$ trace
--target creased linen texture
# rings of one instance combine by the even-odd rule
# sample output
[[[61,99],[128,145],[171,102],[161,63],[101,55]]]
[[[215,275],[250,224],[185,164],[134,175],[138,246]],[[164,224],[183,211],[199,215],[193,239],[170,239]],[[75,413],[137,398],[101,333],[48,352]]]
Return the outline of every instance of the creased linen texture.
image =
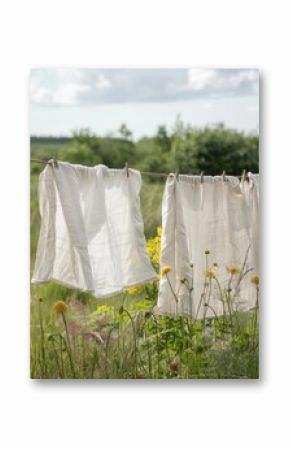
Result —
[[[130,169],[128,177],[125,170],[110,169],[103,165],[88,167],[58,161],[58,167],[47,166],[39,176],[39,198],[41,225],[34,271],[32,282],[37,283],[51,281],[55,281],[83,291],[90,291],[96,298],[107,297],[121,292],[124,288],[149,281],[157,278],[147,254],[144,227],[140,207],[140,197],[141,179],[140,172]]]
[[[233,310],[247,311],[256,305],[256,288],[250,281],[251,275],[258,272],[258,177],[249,173],[249,180],[240,182],[238,178],[227,176],[225,181],[222,176],[205,176],[202,184],[200,176],[179,175],[178,179],[173,175],[168,177],[163,195],[162,214],[161,267],[169,265],[173,269],[167,275],[161,278],[156,312],[165,315],[189,315],[196,319],[226,314],[221,293],[226,294],[227,287],[231,289],[232,303]],[[229,276],[226,267],[238,267],[243,273],[250,270],[239,283],[240,274],[233,275],[229,286]],[[219,282],[205,275],[208,270],[212,270]],[[177,295],[177,302],[173,293]]]

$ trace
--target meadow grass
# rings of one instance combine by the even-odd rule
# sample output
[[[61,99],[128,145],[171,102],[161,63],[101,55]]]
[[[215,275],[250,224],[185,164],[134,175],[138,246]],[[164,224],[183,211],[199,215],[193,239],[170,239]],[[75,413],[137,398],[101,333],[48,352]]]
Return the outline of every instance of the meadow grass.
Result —
[[[233,301],[228,292],[226,297],[222,298],[225,304],[225,314],[221,317],[200,319],[196,320],[192,317],[167,317],[154,314],[158,293],[158,280],[144,286],[138,286],[124,290],[122,294],[103,301],[89,295],[52,283],[31,287],[31,378],[65,379],[69,378],[100,379],[254,379],[259,378],[259,357],[258,308],[259,278],[255,274],[252,278],[252,283],[257,292],[257,301],[255,309],[243,314],[232,309]],[[147,249],[154,267],[158,269],[161,233],[162,229],[158,228],[157,236],[147,241]],[[235,267],[228,267],[229,277],[240,275],[240,271]],[[205,274],[205,279],[216,280],[213,270],[209,269]],[[162,267],[160,271],[162,275],[167,277],[170,267]]]
[[[126,379],[136,378],[152,379],[183,378],[196,379],[258,378],[258,324],[256,311],[238,315],[233,325],[228,319],[210,319],[194,321],[189,318],[172,318],[154,315],[150,293],[143,292],[131,298],[126,293],[112,299],[110,304],[97,304],[94,298],[81,298],[75,293],[66,296],[65,303],[67,307],[64,312],[56,312],[53,307],[56,297],[38,297],[37,287],[32,295],[31,310],[31,377],[37,379],[64,379],[68,378],[103,379],[109,378]]]

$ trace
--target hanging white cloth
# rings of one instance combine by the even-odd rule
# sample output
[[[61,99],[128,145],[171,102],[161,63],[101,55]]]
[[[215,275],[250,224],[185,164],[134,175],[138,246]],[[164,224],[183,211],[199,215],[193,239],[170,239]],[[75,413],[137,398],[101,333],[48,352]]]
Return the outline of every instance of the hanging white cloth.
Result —
[[[163,197],[162,214],[161,267],[170,266],[172,270],[160,279],[157,313],[168,315],[189,315],[195,318],[213,317],[233,312],[234,310],[247,311],[256,305],[256,289],[250,280],[251,276],[258,271],[258,198],[256,184],[252,177],[241,182],[235,177],[227,176],[225,181],[222,176],[213,177],[205,176],[202,184],[200,176],[179,175],[178,179],[172,174],[167,180]],[[228,302],[231,308],[229,312]]]
[[[121,292],[124,288],[149,281],[157,277],[147,254],[143,222],[141,213],[139,196],[141,184],[140,172],[130,169],[128,177],[125,169],[121,170],[110,169],[103,165],[88,167],[58,161],[58,168],[47,165],[40,175],[39,182],[39,200],[41,219],[41,226],[32,283],[55,281],[83,291],[91,291],[95,297],[107,297]]]

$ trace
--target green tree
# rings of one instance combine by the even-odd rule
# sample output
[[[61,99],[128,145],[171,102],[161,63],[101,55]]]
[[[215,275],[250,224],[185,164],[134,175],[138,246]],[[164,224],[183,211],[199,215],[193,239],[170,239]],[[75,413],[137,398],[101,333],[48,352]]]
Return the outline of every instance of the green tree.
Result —
[[[128,128],[126,124],[124,123],[122,123],[118,131],[121,137],[125,139],[125,140],[129,140],[131,139],[133,134],[132,133]]]
[[[233,130],[226,129],[221,125],[216,126],[218,127],[195,130],[182,139],[175,141],[175,160],[179,171],[185,173],[198,172],[202,170],[209,175],[221,174],[224,170],[229,174],[239,175],[243,170],[258,172],[258,136],[248,136],[243,133]]]
[[[157,146],[164,152],[169,152],[171,149],[171,139],[167,132],[166,126],[162,125],[163,126],[159,126],[155,137],[154,136],[154,141]]]

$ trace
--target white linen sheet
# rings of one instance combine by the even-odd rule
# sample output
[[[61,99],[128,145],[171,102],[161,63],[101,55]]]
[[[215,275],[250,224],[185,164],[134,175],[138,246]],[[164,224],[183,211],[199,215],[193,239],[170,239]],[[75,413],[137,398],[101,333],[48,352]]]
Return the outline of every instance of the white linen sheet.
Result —
[[[124,170],[110,169],[103,165],[88,167],[58,161],[58,167],[47,165],[40,175],[39,182],[39,200],[41,219],[41,226],[32,283],[37,283],[51,281],[55,281],[83,291],[89,291],[98,298],[111,296],[121,292],[124,288],[147,282],[156,278],[156,274],[147,255],[143,221],[140,208],[140,197],[141,179],[140,172],[129,168],[129,177]]]
[[[205,176],[202,184],[200,176],[172,175],[167,178],[163,197],[162,214],[161,268],[168,265],[172,270],[160,279],[157,313],[170,316],[187,315],[198,318],[218,316],[231,313],[236,310],[245,311],[256,306],[256,287],[251,281],[251,277],[258,272],[258,178],[252,175],[246,180],[240,181],[237,177],[226,176],[226,180],[221,176]]]

